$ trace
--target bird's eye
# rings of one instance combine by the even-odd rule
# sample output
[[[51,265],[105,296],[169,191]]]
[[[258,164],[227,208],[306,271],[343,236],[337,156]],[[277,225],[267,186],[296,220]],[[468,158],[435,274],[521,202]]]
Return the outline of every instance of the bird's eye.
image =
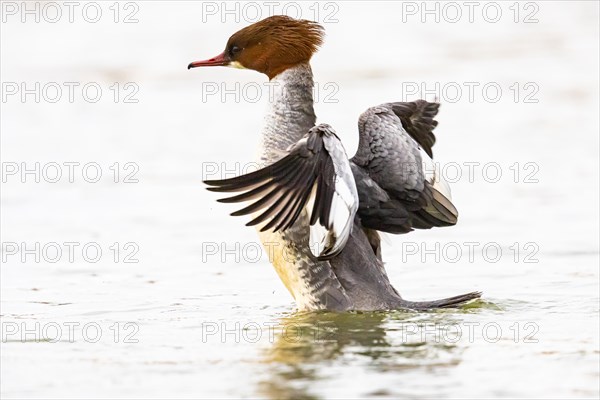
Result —
[[[241,50],[241,48],[235,45],[230,48],[230,55],[233,56],[240,52]]]

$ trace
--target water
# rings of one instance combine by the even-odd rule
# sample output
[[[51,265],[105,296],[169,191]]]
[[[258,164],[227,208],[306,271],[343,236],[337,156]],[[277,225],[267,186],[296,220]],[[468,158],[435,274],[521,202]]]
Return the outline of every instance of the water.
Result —
[[[456,227],[385,237],[383,252],[390,278],[405,298],[413,300],[438,298],[481,289],[484,298],[462,309],[423,313],[401,312],[330,314],[296,313],[290,297],[258,247],[256,234],[204,189],[201,179],[244,171],[252,160],[268,91],[258,73],[226,69],[186,70],[188,62],[218,54],[230,34],[246,23],[228,16],[223,24],[219,15],[202,20],[202,4],[187,2],[138,2],[137,24],[114,23],[109,3],[102,4],[103,18],[93,25],[75,14],[75,22],[39,23],[10,16],[0,29],[2,82],[56,83],[98,83],[103,93],[95,104],[76,91],[74,101],[49,102],[50,91],[38,102],[13,96],[2,102],[1,154],[4,167],[60,164],[64,176],[55,184],[32,176],[8,175],[1,188],[3,259],[1,271],[2,394],[3,398],[198,397],[329,398],[355,397],[414,398],[482,397],[595,398],[599,397],[598,144],[598,4],[593,2],[537,2],[536,23],[514,23],[510,3],[502,3],[503,18],[495,25],[477,17],[474,23],[421,22],[419,15],[402,22],[401,3],[337,3],[338,9],[319,8],[321,21],[334,10],[338,23],[326,23],[327,41],[313,63],[320,96],[316,108],[320,120],[335,127],[351,155],[357,145],[356,120],[365,108],[419,91],[407,99],[440,97],[442,104],[434,156],[461,173],[452,189],[461,219]],[[103,174],[97,183],[86,182],[79,167],[95,161]],[[487,98],[477,89],[469,100],[467,81],[492,87]],[[5,247],[24,243],[30,249],[40,242],[40,257]],[[64,162],[80,162],[70,184]],[[503,91],[497,102],[489,101],[496,85]],[[57,249],[48,243],[58,243],[63,257],[51,263]],[[75,242],[72,262],[64,242]],[[302,9],[306,18],[313,18],[308,3]],[[137,10],[121,8],[120,19]],[[535,10],[522,8],[518,20]],[[464,91],[456,102],[453,87]],[[123,103],[127,94],[138,103]],[[232,90],[235,94],[222,97],[223,89]],[[256,99],[255,85],[264,90]]]

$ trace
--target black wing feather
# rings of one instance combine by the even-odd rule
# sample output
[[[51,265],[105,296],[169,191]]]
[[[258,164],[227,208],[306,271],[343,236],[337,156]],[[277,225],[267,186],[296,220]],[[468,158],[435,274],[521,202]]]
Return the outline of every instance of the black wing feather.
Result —
[[[418,100],[413,102],[402,102],[392,103],[392,110],[400,119],[404,128],[407,132],[426,152],[431,157],[433,157],[432,148],[435,143],[436,139],[432,131],[437,126],[438,122],[434,119],[438,112],[439,108],[439,103],[432,103],[422,100]]]
[[[313,128],[308,134],[305,141],[301,140],[290,150],[289,154],[271,165],[253,172],[233,178],[221,180],[209,180],[203,181],[210,186],[208,190],[219,192],[244,192],[240,194],[217,200],[226,203],[234,203],[255,200],[252,204],[230,214],[236,216],[251,214],[267,209],[246,224],[255,225],[266,222],[261,231],[270,230],[277,231],[286,229],[295,223],[307,203],[313,188],[316,184],[315,204],[311,216],[311,224],[321,221],[326,228],[335,188],[335,170],[331,159],[324,145],[322,130]]]

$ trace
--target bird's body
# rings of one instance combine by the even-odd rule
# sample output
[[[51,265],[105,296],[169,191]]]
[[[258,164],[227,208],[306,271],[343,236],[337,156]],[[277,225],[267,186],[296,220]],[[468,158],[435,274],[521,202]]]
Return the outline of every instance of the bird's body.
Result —
[[[232,215],[253,215],[253,220],[248,224],[258,226],[261,241],[280,278],[301,310],[375,310],[405,308],[422,309],[453,306],[478,297],[478,292],[431,302],[412,302],[404,300],[390,283],[382,261],[378,231],[404,233],[417,229],[455,225],[458,214],[451,202],[448,187],[423,164],[431,158],[438,104],[423,101],[407,103],[388,103],[368,109],[359,119],[359,145],[356,155],[349,160],[338,137],[329,125],[316,123],[312,94],[314,83],[309,61],[320,40],[320,28],[316,24],[284,17],[272,17],[235,33],[223,54],[205,62],[192,63],[189,67],[215,65],[247,65],[268,75],[273,87],[259,147],[259,163],[267,166],[258,171],[232,179],[207,182],[215,192],[244,192],[221,200],[225,202],[251,201],[253,203]],[[271,49],[269,38],[278,31],[279,37]],[[244,58],[244,51],[253,55],[251,61]],[[262,53],[270,54],[272,58],[259,58]],[[280,36],[290,35],[288,42]]]
[[[337,279],[328,261],[317,261],[310,249],[310,240],[308,212],[304,209],[295,223],[284,231],[259,231],[259,237],[268,256],[280,278],[295,300],[299,309],[351,309],[351,303]],[[313,106],[313,75],[309,64],[302,64],[284,71],[271,80],[273,88],[266,113],[258,152],[260,165],[270,165],[287,155],[288,149],[299,141],[315,126],[316,118]]]

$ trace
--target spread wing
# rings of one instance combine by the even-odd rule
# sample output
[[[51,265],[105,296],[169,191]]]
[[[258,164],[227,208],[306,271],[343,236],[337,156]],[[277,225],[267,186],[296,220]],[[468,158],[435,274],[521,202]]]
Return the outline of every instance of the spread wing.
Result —
[[[359,146],[356,154],[351,161],[360,201],[358,213],[364,227],[394,233],[406,233],[414,228],[425,229],[433,227],[454,225],[457,221],[458,213],[452,202],[449,187],[439,174],[432,161],[432,147],[435,142],[435,137],[431,131],[438,125],[434,118],[438,111],[439,104],[420,100],[415,102],[397,103],[388,103],[368,109],[359,119]]]
[[[287,155],[273,164],[254,172],[230,179],[205,181],[211,191],[220,192],[244,192],[218,201],[228,203],[252,201],[251,204],[231,214],[235,216],[255,214],[255,216],[247,225],[261,225],[260,231],[272,230],[276,231],[288,229],[296,222],[304,208],[309,212],[310,222],[310,236],[311,252],[320,259],[327,259],[336,255],[342,250],[350,235],[358,205],[358,196],[354,179],[347,156],[339,139],[329,125],[321,124],[311,129],[304,137],[290,148]]]

